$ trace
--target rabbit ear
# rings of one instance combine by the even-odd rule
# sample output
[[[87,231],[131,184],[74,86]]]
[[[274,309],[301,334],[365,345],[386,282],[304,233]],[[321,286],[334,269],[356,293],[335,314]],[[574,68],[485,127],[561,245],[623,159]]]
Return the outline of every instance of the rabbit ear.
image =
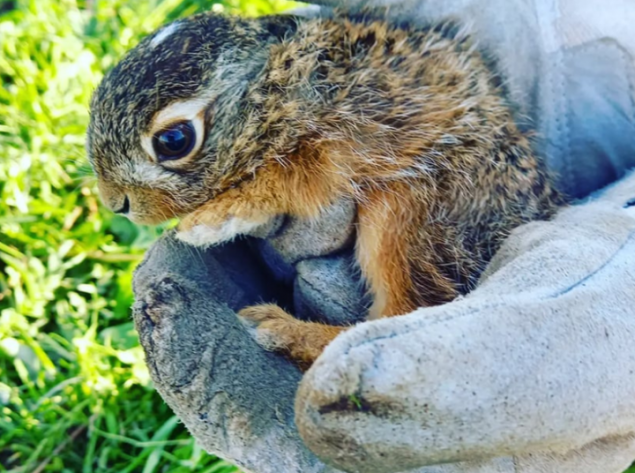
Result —
[[[299,17],[292,15],[271,15],[269,16],[264,16],[259,19],[260,23],[269,35],[280,41],[282,41],[295,33],[297,29]]]

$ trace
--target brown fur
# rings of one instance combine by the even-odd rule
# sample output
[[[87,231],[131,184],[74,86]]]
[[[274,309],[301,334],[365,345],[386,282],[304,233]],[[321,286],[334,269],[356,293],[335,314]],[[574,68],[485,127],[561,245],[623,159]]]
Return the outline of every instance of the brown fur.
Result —
[[[133,208],[144,203],[138,220],[153,222],[175,215],[181,217],[180,229],[183,233],[197,226],[219,227],[231,217],[263,223],[280,214],[311,218],[341,197],[353,198],[358,204],[357,259],[375,301],[369,314],[372,318],[401,315],[420,307],[445,303],[472,289],[487,262],[513,228],[527,221],[549,217],[560,202],[542,163],[532,152],[528,138],[519,129],[491,66],[468,39],[449,23],[423,28],[389,24],[378,14],[340,14],[332,19],[299,20],[281,17],[250,20],[228,19],[210,15],[184,20],[195,26],[211,22],[225,38],[222,66],[245,72],[241,77],[222,78],[219,58],[202,57],[202,51],[188,51],[191,43],[166,46],[178,60],[184,52],[200,57],[199,71],[188,75],[195,68],[190,62],[182,67],[193,84],[180,98],[205,93],[211,98],[206,117],[207,139],[196,160],[182,164],[179,173],[191,176],[189,184],[176,178],[163,188],[146,189],[143,182],[127,181],[125,169],[134,160],[149,158],[130,145],[127,157],[112,151],[112,141],[138,140],[155,114],[171,101],[163,96],[162,88],[181,87],[173,79],[152,86],[159,89],[156,107],[143,103],[143,114],[122,137],[116,134],[115,94],[138,86],[128,76],[150,52],[146,41],[106,79],[95,96],[88,148],[106,201],[115,209],[123,192],[128,194]],[[306,367],[343,328],[298,321],[275,306],[265,305],[245,309],[239,314],[254,323],[270,348],[283,350]],[[157,195],[153,204],[145,208],[149,191]],[[215,82],[208,82],[209,71],[216,71]],[[128,104],[128,115],[142,107]]]

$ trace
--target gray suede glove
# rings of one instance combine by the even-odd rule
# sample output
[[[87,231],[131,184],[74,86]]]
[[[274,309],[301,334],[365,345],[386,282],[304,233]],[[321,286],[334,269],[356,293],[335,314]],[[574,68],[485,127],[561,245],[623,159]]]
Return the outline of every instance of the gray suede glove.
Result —
[[[635,383],[634,312],[635,216],[627,203],[635,194],[635,180],[632,176],[594,200],[561,212],[553,222],[530,224],[517,229],[492,263],[477,289],[465,298],[440,307],[419,310],[407,316],[361,324],[334,341],[301,382],[294,414],[294,398],[302,374],[282,357],[261,350],[236,319],[235,311],[249,304],[275,300],[302,318],[322,313],[330,322],[341,323],[363,320],[367,303],[352,264],[353,209],[344,202],[314,224],[281,220],[260,235],[200,253],[166,236],[151,249],[135,277],[135,318],[156,388],[207,450],[254,472],[356,471],[360,472],[483,473],[621,473],[635,457]],[[635,163],[634,52],[635,5],[627,1],[416,0],[391,1],[390,15],[422,22],[451,14],[471,23],[474,34],[497,58],[519,115],[534,119],[541,136],[541,146],[568,192],[580,197],[624,174]]]

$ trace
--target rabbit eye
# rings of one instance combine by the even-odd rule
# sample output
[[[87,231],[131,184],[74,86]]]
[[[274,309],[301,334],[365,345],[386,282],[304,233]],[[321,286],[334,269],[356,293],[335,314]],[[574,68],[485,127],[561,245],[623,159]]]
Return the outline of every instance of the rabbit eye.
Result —
[[[160,131],[155,134],[152,139],[152,145],[156,154],[157,160],[160,162],[180,159],[188,155],[192,150],[196,142],[196,133],[193,124],[189,121],[173,124],[168,128]]]

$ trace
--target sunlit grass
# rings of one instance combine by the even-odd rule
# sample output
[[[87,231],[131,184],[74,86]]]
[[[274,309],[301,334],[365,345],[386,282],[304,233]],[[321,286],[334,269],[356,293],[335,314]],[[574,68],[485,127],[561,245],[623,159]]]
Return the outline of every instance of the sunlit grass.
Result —
[[[11,2],[0,0],[0,225],[0,471],[23,472],[226,472],[233,468],[205,454],[195,444],[152,388],[130,317],[132,270],[160,230],[135,226],[101,208],[83,149],[89,97],[107,69],[143,36],[170,19],[212,8],[244,12],[253,16],[289,6],[284,1],[231,1],[215,7],[213,0],[26,0]]]

